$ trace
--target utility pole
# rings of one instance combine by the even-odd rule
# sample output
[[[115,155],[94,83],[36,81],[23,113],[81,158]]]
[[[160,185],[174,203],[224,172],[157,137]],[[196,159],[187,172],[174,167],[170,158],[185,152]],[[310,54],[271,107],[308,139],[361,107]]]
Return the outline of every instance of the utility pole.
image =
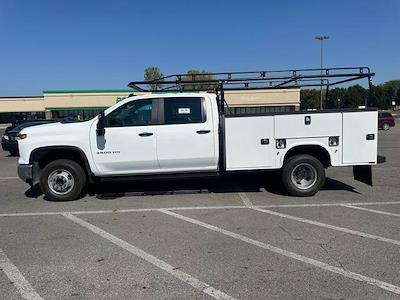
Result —
[[[323,41],[330,38],[328,37],[330,36],[317,35],[319,36],[315,36],[315,40],[316,39],[320,41],[320,60],[321,78],[320,95],[320,109],[323,109],[323,96],[322,91],[323,77],[322,79],[323,71]]]

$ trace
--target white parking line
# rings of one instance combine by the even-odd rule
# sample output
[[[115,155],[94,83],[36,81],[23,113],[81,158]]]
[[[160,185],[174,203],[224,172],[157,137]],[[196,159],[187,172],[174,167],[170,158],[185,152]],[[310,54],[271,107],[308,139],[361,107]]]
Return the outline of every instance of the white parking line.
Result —
[[[119,213],[140,212],[144,212],[157,211],[161,209],[166,210],[178,211],[181,210],[202,210],[225,209],[242,209],[247,208],[250,206],[238,205],[227,205],[225,206],[205,206],[171,207],[154,208],[122,209],[97,210],[79,211],[70,211],[48,212],[32,212],[10,213],[4,213],[0,214],[0,217],[7,217],[30,216],[44,216],[59,215],[63,214],[68,213],[76,215],[83,214],[98,214]],[[290,208],[313,207],[337,207],[347,205],[356,206],[363,205],[361,206],[376,205],[391,205],[396,204],[400,205],[400,201],[394,201],[390,202],[368,202],[350,203],[346,202],[338,203],[320,203],[298,204],[287,204],[265,205],[253,205],[250,207],[263,208]]]
[[[355,272],[347,271],[341,268],[330,265],[320,261],[297,254],[271,245],[266,243],[261,242],[233,232],[226,230],[204,222],[181,215],[171,211],[161,209],[159,211],[166,214],[185,221],[234,238],[270,251],[314,266],[352,279],[372,285],[391,292],[400,295],[400,287],[391,284],[386,282],[382,281],[356,273]]]
[[[184,272],[179,270],[171,265],[146,252],[119,238],[69,213],[63,213],[62,215],[73,222],[93,232],[116,245],[122,248],[144,260],[174,276],[175,277],[208,295],[215,299],[235,299],[230,296],[202,281]]]
[[[371,209],[360,207],[358,207],[350,205],[341,205],[341,206],[354,209],[365,211],[378,214],[386,215],[391,216],[400,217],[400,214],[387,212],[385,211]]]
[[[317,226],[337,231],[343,232],[349,234],[380,241],[400,246],[400,241],[387,238],[358,231],[342,227],[336,226],[307,219],[298,217],[277,212],[256,207],[249,208],[250,209],[265,213],[276,216],[300,222]]]
[[[160,209],[183,210],[204,210],[211,209],[209,210],[216,209],[236,209],[238,208],[243,209],[247,206],[203,206],[205,207],[197,206],[194,207],[176,207],[154,208],[150,208],[128,209],[121,209],[99,210],[77,211],[70,211],[48,212],[34,212],[12,213],[6,213],[0,214],[0,217],[7,217],[30,216],[43,216],[60,215],[68,213],[75,215],[86,214],[99,214],[118,213],[141,212],[146,212],[157,211]]]
[[[14,180],[19,179],[19,177],[0,177],[0,180]]]
[[[14,264],[11,262],[1,248],[0,251],[0,267],[19,292],[22,298],[29,300],[43,300],[40,295],[36,292],[30,284],[24,277]]]
[[[246,194],[247,193],[241,192],[238,193],[238,194],[241,199],[247,208],[248,207],[252,207],[253,205],[251,201]]]
[[[346,205],[352,205],[356,206],[360,205],[364,206],[373,205],[389,205],[400,204],[400,201],[391,201],[387,202],[357,202],[353,203],[349,202],[341,203],[315,203],[295,204],[287,204],[267,205],[255,205],[256,207],[265,208],[282,208],[289,207],[287,208],[306,207],[328,207]]]

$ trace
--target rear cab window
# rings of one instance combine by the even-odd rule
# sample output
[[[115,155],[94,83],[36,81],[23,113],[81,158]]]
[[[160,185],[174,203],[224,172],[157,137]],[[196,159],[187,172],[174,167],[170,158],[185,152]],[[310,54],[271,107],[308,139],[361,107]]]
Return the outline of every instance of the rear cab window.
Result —
[[[169,98],[164,98],[164,124],[176,124],[199,123],[203,123],[206,121],[206,117],[204,107],[204,99],[200,97],[173,97]]]

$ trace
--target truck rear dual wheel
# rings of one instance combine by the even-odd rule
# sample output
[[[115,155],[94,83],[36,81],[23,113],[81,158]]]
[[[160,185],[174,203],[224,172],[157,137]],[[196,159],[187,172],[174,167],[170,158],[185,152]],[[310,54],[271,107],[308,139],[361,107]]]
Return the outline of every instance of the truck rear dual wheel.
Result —
[[[78,199],[82,194],[86,185],[86,175],[82,167],[75,161],[64,159],[60,159],[49,163],[42,169],[40,177],[40,185],[43,192],[49,200],[56,201],[66,201]]]
[[[288,193],[294,196],[300,196],[302,197],[311,196],[318,192],[323,186],[325,182],[325,168],[319,160],[313,156],[304,154],[300,154],[289,158],[284,164],[282,171],[282,182]]]

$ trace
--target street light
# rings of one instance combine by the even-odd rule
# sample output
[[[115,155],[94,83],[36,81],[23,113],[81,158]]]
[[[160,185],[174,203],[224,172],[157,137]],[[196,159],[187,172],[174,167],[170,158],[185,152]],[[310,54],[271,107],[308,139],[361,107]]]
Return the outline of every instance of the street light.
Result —
[[[318,35],[320,36],[315,36],[315,39],[320,40],[320,59],[321,77],[320,95],[320,109],[323,109],[323,103],[322,86],[323,81],[322,77],[323,71],[322,72],[323,66],[323,41],[329,39],[329,36],[328,36]]]

